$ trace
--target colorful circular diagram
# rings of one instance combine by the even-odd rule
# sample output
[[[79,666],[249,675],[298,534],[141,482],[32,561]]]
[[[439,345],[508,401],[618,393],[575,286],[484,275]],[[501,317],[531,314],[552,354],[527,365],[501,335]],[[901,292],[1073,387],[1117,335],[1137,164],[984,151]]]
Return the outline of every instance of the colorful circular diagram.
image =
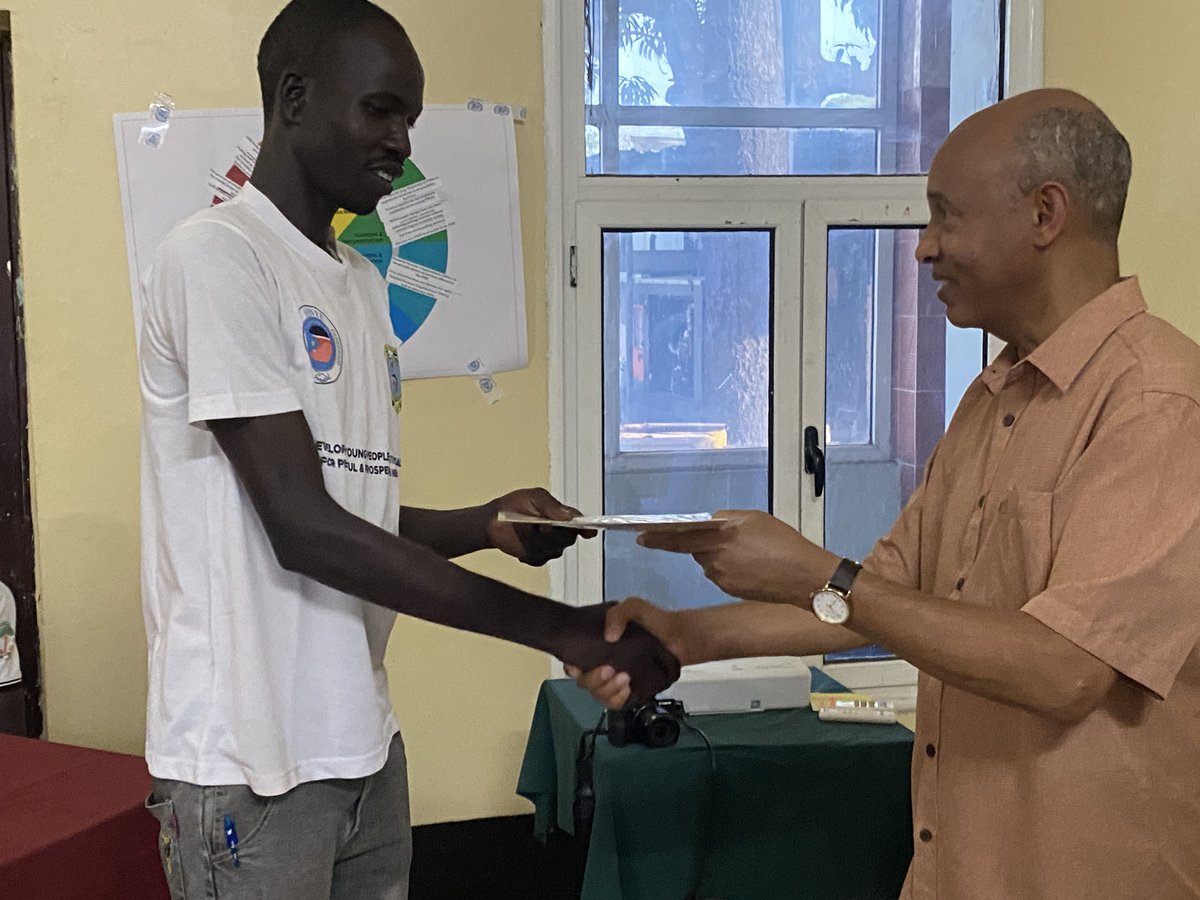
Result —
[[[443,273],[447,270],[449,250],[448,233],[444,230],[424,238],[397,246],[392,245],[377,212],[363,217],[340,211],[334,218],[333,228],[338,239],[361,253],[374,264],[385,278],[393,255],[412,263]],[[407,342],[424,323],[437,302],[433,298],[394,284],[388,284],[390,315],[394,333],[401,342]],[[411,159],[405,162],[404,174],[393,182],[394,190],[425,180],[425,176]]]
[[[393,246],[378,214],[358,215],[340,210],[334,217],[332,226],[337,239],[354,248],[374,264],[385,279],[393,255],[412,263],[443,273],[447,270],[449,251],[448,234],[445,230],[399,246]],[[389,311],[394,333],[401,342],[407,342],[423,325],[436,304],[435,299],[395,284],[388,284]],[[239,189],[247,182],[258,147],[257,143],[247,139],[247,145],[238,148],[245,161],[231,166],[225,177]],[[410,158],[405,163],[403,175],[392,182],[394,190],[423,181],[426,177]],[[221,202],[221,196],[214,196],[213,204]]]

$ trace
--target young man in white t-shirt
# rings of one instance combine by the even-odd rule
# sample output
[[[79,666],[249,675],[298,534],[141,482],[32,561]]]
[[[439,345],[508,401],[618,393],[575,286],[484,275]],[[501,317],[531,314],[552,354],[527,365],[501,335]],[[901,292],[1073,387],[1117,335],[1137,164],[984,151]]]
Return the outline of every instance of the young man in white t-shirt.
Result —
[[[159,820],[164,868],[175,897],[402,898],[407,895],[410,843],[404,749],[391,708],[383,655],[396,612],[525,644],[587,668],[609,665],[632,673],[636,693],[647,698],[675,678],[678,663],[648,632],[637,630],[617,646],[602,640],[603,611],[561,605],[468,572],[446,560],[490,547],[539,566],[574,541],[567,530],[517,527],[496,520],[500,509],[561,519],[575,514],[540,488],[513,492],[480,507],[451,512],[400,506],[398,342],[389,325],[386,286],[373,264],[331,236],[330,221],[339,208],[367,215],[390,190],[410,153],[409,130],[421,113],[424,75],[408,36],[392,17],[365,0],[293,0],[268,29],[258,54],[267,126],[253,180],[237,199],[192,217],[168,235],[144,281],[140,355],[143,402],[143,594],[149,649],[147,760],[156,785],[149,805]]]

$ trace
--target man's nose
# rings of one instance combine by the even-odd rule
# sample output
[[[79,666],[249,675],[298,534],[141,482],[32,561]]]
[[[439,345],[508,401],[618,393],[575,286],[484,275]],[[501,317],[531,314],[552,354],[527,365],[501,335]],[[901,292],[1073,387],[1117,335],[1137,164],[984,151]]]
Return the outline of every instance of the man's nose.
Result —
[[[915,253],[916,261],[920,264],[928,264],[933,262],[938,256],[938,249],[936,237],[928,227],[922,230],[919,241],[916,246]]]
[[[407,123],[402,122],[390,131],[384,143],[385,147],[394,154],[406,160],[411,156],[411,142],[409,128]]]

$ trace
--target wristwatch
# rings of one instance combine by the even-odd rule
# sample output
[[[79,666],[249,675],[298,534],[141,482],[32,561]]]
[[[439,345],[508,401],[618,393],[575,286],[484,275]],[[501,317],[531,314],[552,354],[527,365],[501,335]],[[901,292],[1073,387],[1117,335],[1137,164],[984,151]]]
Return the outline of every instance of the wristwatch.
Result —
[[[861,568],[860,563],[848,558],[843,558],[837,568],[824,587],[814,592],[811,598],[813,612],[819,620],[827,624],[840,625],[848,621],[850,614],[849,597],[853,583]]]

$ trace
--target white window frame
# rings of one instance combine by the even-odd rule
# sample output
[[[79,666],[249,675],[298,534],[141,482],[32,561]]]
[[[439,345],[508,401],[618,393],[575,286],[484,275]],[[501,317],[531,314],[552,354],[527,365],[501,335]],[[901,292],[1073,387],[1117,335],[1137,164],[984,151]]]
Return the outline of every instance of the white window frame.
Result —
[[[893,320],[891,306],[894,272],[889,263],[894,249],[892,236],[886,232],[880,235],[875,251],[876,267],[874,279],[877,317],[873,337],[874,349],[868,348],[875,364],[871,385],[871,433],[868,441],[861,444],[825,443],[827,463],[883,461],[891,459],[891,380],[881,380],[878,375],[879,371],[890,372],[892,359]],[[806,202],[805,219],[806,227],[805,284],[803,297],[820,297],[822,305],[827,305],[826,287],[822,286],[819,295],[813,292],[809,280],[808,266],[813,246],[808,212],[811,205],[826,206],[830,201],[811,200]],[[819,424],[829,422],[823,412],[821,417],[804,419],[804,424]],[[823,347],[806,347],[802,352],[818,352],[826,360]],[[804,335],[813,335],[811,323],[805,322]],[[825,336],[823,315],[820,336]],[[847,223],[856,227],[861,223]]]
[[[928,222],[928,211],[922,195],[899,203],[886,200],[810,200],[804,208],[803,331],[802,357],[815,363],[805,367],[801,388],[801,423],[821,423],[826,421],[826,360],[824,340],[826,334],[828,234],[831,229],[848,228],[886,229],[923,228]],[[904,660],[843,661],[825,662],[822,657],[810,657],[805,662],[819,667],[849,689],[868,689],[880,696],[887,691],[889,699],[907,700],[911,692],[902,690],[916,685],[917,670]],[[821,545],[825,536],[825,503],[810,492],[805,493],[800,518],[802,535]],[[890,302],[891,292],[885,284],[876,294],[879,299],[877,333],[882,341],[883,323],[889,324],[887,341],[890,347],[891,310],[884,305]],[[830,460],[837,459],[836,451],[862,451],[859,447],[830,447],[827,452]],[[849,458],[866,458],[860,454]]]
[[[768,202],[740,203],[729,195],[719,202],[681,201],[677,198],[632,202],[582,201],[577,205],[577,283],[600,285],[602,258],[601,236],[607,229],[660,230],[712,229],[716,223],[730,230],[772,230],[775,234],[774,283],[775,287],[773,384],[776,392],[799,397],[800,386],[799,349],[802,234],[800,212],[793,206]],[[588,513],[603,509],[603,425],[602,392],[589,386],[598,384],[586,373],[604,373],[602,310],[593,316],[571,316],[575,349],[562,364],[565,397],[571,398],[570,409],[563,411],[563,420],[574,446],[589,449],[563,459],[562,497]],[[772,505],[776,515],[798,528],[800,511],[801,451],[798,430],[782,416],[775,416],[772,451],[775,458]],[[569,582],[566,595],[577,602],[594,603],[603,599],[601,540],[580,543],[564,564]]]
[[[578,317],[577,284],[599,283],[598,253],[585,254],[579,241],[583,231],[606,227],[627,229],[736,227],[815,228],[849,202],[874,211],[893,203],[924,216],[925,176],[808,176],[706,177],[584,176],[583,0],[544,0],[542,17],[546,108],[545,149],[548,177],[546,215],[547,260],[550,482],[552,492],[590,513],[602,508],[602,478],[595,477],[595,463],[580,465],[587,453],[603,467],[600,391],[581,392],[581,378],[601,378],[601,335]],[[800,347],[781,330],[791,306],[779,277],[798,281],[804,269],[781,273],[780,267],[800,251],[807,257],[815,252],[812,235],[791,247],[776,231],[775,395],[797,397],[796,419],[789,421],[786,408],[777,406],[773,424],[774,510],[781,518],[817,537],[807,502],[820,503],[811,497],[811,481],[801,474],[798,424],[811,419],[812,398],[800,394],[824,383],[824,354],[808,354],[799,365],[788,365]],[[1039,87],[1043,80],[1044,0],[1006,0],[1004,96]],[[601,599],[602,548],[596,540],[550,566],[552,597],[583,604]],[[915,681],[911,665],[897,661],[836,664],[836,676],[851,687],[870,688],[880,695],[911,700]],[[802,312],[806,319],[818,309],[823,320],[825,303],[806,302]],[[807,300],[814,296],[816,273],[807,271]],[[562,676],[561,663],[551,660],[551,675]],[[833,451],[863,452],[863,447],[833,447]],[[824,268],[819,279],[824,297]],[[805,660],[819,666],[820,657]],[[795,394],[783,394],[792,384]]]

